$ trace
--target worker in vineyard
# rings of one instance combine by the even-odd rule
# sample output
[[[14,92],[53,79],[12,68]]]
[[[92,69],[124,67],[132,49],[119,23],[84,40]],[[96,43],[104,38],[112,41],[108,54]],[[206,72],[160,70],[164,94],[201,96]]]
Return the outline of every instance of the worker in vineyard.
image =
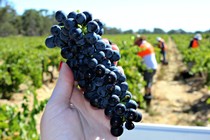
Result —
[[[199,46],[199,41],[203,39],[202,38],[201,34],[196,34],[190,42],[189,47],[190,48],[198,48]]]
[[[160,52],[162,56],[162,64],[167,65],[168,63],[166,59],[166,51],[167,47],[165,43],[164,39],[160,38],[162,37],[157,37],[157,43],[158,41],[157,45],[159,49],[160,47],[161,51]]]
[[[156,72],[157,66],[157,62],[155,54],[154,48],[150,43],[146,41],[146,37],[144,36],[137,36],[134,42],[134,45],[136,45],[140,48],[138,53],[137,55],[141,57],[143,59],[143,63],[146,65],[146,69],[143,72],[143,76],[146,83],[145,88],[144,100],[145,100],[147,105],[149,106],[152,99],[151,86],[152,88],[153,78]]]
[[[194,36],[190,41],[189,48],[195,49],[199,47],[200,43],[198,42],[203,39],[202,38],[201,34],[197,33],[199,34],[195,34]],[[187,63],[188,69],[189,72],[193,67],[195,64],[195,62],[194,61],[190,61]],[[194,76],[193,75],[188,72],[190,76]]]

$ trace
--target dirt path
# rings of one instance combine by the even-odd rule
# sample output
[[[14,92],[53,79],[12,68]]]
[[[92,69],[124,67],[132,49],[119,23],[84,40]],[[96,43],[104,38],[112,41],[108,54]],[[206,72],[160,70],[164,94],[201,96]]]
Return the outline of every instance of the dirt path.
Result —
[[[181,125],[186,125],[190,126],[195,125],[200,125],[209,126],[209,123],[206,118],[210,118],[210,112],[208,108],[202,113],[200,112],[193,112],[192,107],[196,108],[196,106],[203,97],[210,94],[206,88],[203,88],[198,91],[192,91],[192,86],[187,85],[186,83],[180,80],[175,81],[174,78],[181,70],[185,69],[185,67],[181,60],[181,56],[176,47],[176,46],[170,37],[167,44],[168,46],[167,57],[170,65],[160,65],[157,71],[152,89],[152,93],[154,96],[150,109],[147,111],[142,110],[143,116],[143,121],[141,122],[148,123],[164,124]]]

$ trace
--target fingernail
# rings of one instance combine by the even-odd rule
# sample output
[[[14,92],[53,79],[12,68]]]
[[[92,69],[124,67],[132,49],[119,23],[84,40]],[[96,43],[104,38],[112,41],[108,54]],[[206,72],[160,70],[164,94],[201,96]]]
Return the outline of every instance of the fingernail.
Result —
[[[61,61],[59,65],[58,71],[60,71],[60,70],[62,66],[63,62]]]

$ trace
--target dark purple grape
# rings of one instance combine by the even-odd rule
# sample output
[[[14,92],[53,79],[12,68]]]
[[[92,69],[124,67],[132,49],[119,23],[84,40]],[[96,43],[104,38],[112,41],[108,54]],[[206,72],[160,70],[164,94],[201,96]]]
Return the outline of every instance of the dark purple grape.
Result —
[[[124,95],[123,93],[124,96],[120,98],[122,98],[122,101],[127,102],[132,98],[132,94],[128,91],[126,91]]]
[[[120,59],[120,55],[119,51],[115,50],[113,50],[113,53],[111,58],[109,59],[112,61],[119,61]]]
[[[115,73],[112,71],[106,75],[105,80],[106,83],[111,83],[111,84],[116,82],[117,81],[117,77]]]
[[[99,104],[99,108],[101,109],[105,109],[108,105],[108,97],[102,97]]]
[[[93,55],[95,53],[95,49],[93,45],[91,45],[87,47],[87,54],[89,55]]]
[[[93,21],[89,21],[87,24],[87,31],[90,32],[95,32],[95,33],[99,32],[100,29],[97,23],[98,22]]]
[[[120,102],[120,98],[116,95],[112,95],[109,99],[109,104],[110,106],[114,106],[118,104]]]
[[[104,111],[105,115],[110,118],[114,116],[114,111],[113,107],[109,106],[107,106]]]
[[[100,52],[96,51],[93,55],[93,57],[94,57],[99,61],[103,61],[105,58],[105,53],[102,51],[98,51]]]
[[[119,116],[113,116],[110,121],[110,124],[112,128],[117,128],[123,125],[123,121],[121,117]]]
[[[104,86],[100,86],[102,87],[98,87],[97,92],[97,94],[101,97],[106,97],[108,93],[106,91]]]
[[[90,100],[90,104],[94,107],[99,107],[100,103],[100,98],[96,97],[95,97]]]
[[[58,22],[62,22],[63,23],[66,19],[66,18],[65,14],[61,11],[57,11],[55,14],[55,18]]]
[[[82,30],[79,28],[72,28],[69,32],[69,37],[74,40],[78,40],[77,39],[82,37]]]
[[[130,99],[127,103],[126,101],[126,104],[125,104],[127,108],[130,108],[137,109],[138,105],[135,101],[131,99],[131,101]]]
[[[113,50],[110,48],[106,48],[104,52],[105,52],[106,59],[107,58],[111,58],[113,54]]]
[[[118,83],[121,83],[126,81],[126,76],[123,74],[117,69],[113,70],[113,72],[117,75],[117,79]]]
[[[104,59],[101,61],[101,65],[102,63],[106,68],[110,68],[111,66],[111,61],[108,59]]]
[[[104,28],[104,23],[103,23],[98,19],[94,19],[94,21],[96,21],[99,27],[99,31],[97,32],[100,36],[104,34],[104,30],[103,26]]]
[[[123,127],[121,126],[117,128],[111,128],[111,134],[116,137],[118,137],[122,135],[123,131]]]
[[[98,38],[97,34],[94,32],[90,32],[92,33],[87,33],[85,36],[86,41],[91,44],[93,44],[93,45],[97,42]]]
[[[48,36],[45,41],[45,45],[49,48],[53,48],[56,47],[55,43],[54,42],[54,38],[55,40],[54,36]]]
[[[60,26],[56,25],[53,25],[50,30],[51,34],[55,36],[58,36],[60,34],[61,30]]]
[[[82,54],[78,56],[78,64],[80,68],[81,67],[86,64],[84,64],[84,59],[80,58],[82,59],[79,58],[81,56],[82,58],[83,55]],[[82,71],[81,68],[80,71]]]
[[[73,57],[72,52],[71,54],[71,49],[69,47],[65,47],[61,49],[61,56],[66,59],[69,59]]]
[[[120,103],[119,103],[115,106],[115,110],[114,108],[116,114],[120,116],[124,114],[126,110],[126,106],[124,104]]]
[[[100,64],[98,64],[95,69],[95,72],[97,76],[101,77],[105,75],[105,73],[106,69],[104,65]]]
[[[65,35],[64,35],[61,31],[59,36],[62,41],[66,43],[68,43],[69,37]]]
[[[67,43],[70,48],[72,46],[75,45],[75,41],[69,39]]]
[[[94,80],[94,84],[99,87],[103,85],[104,83],[104,78],[102,77],[96,77]]]
[[[79,13],[77,14],[75,19],[77,23],[81,25],[85,23],[86,21],[86,15],[83,13]]]
[[[115,89],[113,94],[114,94],[120,97],[121,93],[121,88],[117,85],[115,85]]]
[[[98,98],[98,96],[96,92],[95,91],[87,92],[85,90],[84,95],[85,99],[87,99],[89,101],[94,98]]]
[[[98,19],[94,19],[94,21],[96,21],[98,25],[101,29],[103,29],[104,23],[101,23],[103,22]]]
[[[92,20],[92,14],[91,13],[87,11],[83,11],[84,15],[85,13],[86,19],[86,23],[87,23]]]
[[[115,85],[113,84],[107,84],[106,87],[106,91],[109,93],[113,93],[115,90]]]
[[[71,52],[75,54],[79,53],[78,52],[78,48],[77,45],[73,45],[69,48],[71,48]]]
[[[69,30],[67,30],[64,26],[63,28],[62,26],[61,31],[65,36],[68,36],[69,34]]]
[[[133,121],[126,121],[125,126],[127,130],[130,130],[134,129],[135,125],[131,122]]]
[[[98,33],[99,35],[103,35],[104,34],[104,30],[105,29],[101,28]]]
[[[94,71],[88,70],[90,71],[86,71],[85,75],[85,79],[88,80],[92,80],[95,76],[96,75],[92,72]]]
[[[85,39],[83,38],[76,40],[76,45],[81,46],[85,45],[86,43]]]
[[[77,71],[79,67],[78,62],[75,58],[71,58],[73,59],[68,59],[66,63],[67,63],[68,66],[72,69],[74,69],[74,71]]]
[[[73,11],[71,12],[67,15],[67,18],[71,18],[75,19],[77,14],[77,12]]]
[[[105,42],[102,40],[98,40],[95,44],[96,49],[100,51],[105,50],[106,46]]]
[[[84,88],[84,90],[88,92],[93,91],[97,90],[96,89],[96,85],[92,84],[94,83],[87,82]]]
[[[60,37],[56,36],[54,38],[54,43],[57,47],[64,48],[62,47],[67,47],[67,44],[60,39]]]
[[[65,20],[64,25],[65,28],[69,30],[75,27],[76,27],[77,23],[76,22],[73,18],[68,18],[70,19]]]
[[[119,85],[121,89],[121,91],[122,91],[124,92],[128,90],[128,83],[127,82],[123,82],[119,84]]]
[[[125,115],[126,119],[130,121],[132,121],[136,120],[137,116],[137,111],[135,109],[129,108],[131,109],[127,109]]]
[[[138,111],[136,113],[137,115],[136,120],[135,118],[134,122],[140,122],[142,119],[142,114]]]

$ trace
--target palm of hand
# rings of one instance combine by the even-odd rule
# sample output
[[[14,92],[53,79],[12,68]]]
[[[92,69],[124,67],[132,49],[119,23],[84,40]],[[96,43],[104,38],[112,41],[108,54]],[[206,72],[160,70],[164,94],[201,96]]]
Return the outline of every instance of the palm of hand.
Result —
[[[92,107],[88,101],[86,101],[81,91],[77,88],[73,86],[73,80],[66,77],[72,77],[72,73],[64,71],[66,66],[65,64],[62,68],[57,84],[49,101],[46,107],[41,123],[41,136],[42,140],[52,140],[50,139],[57,140],[71,140],[69,139],[77,140],[98,140],[102,139],[113,140],[117,140],[118,138],[111,135],[110,130],[110,121],[105,117],[103,109],[97,109]],[[62,78],[62,72],[65,73],[65,77]],[[73,106],[69,105],[73,103]],[[64,93],[67,92],[69,93]]]

